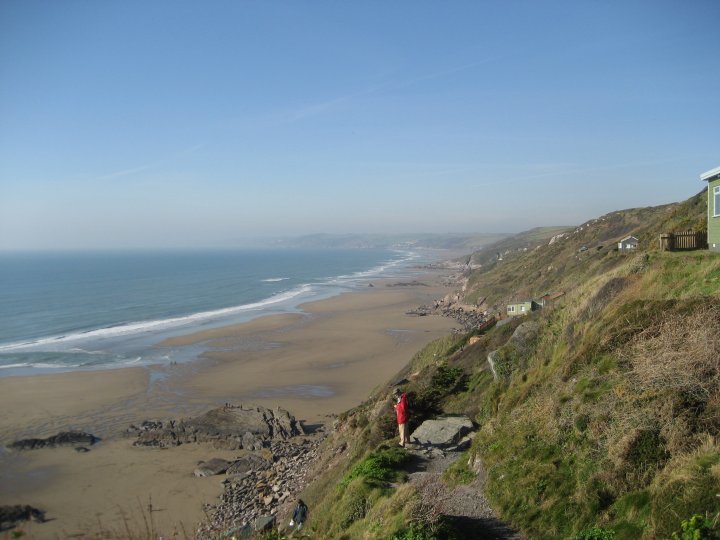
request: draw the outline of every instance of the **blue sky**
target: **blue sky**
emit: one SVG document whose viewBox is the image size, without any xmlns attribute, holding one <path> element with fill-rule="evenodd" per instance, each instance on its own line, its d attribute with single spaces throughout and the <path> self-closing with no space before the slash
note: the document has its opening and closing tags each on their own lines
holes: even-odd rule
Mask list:
<svg viewBox="0 0 720 540">
<path fill-rule="evenodd" d="M 720 165 L 720 1 L 490 1 L 304 2 L 60 1 L 6 0 L 0 3 L 0 249 L 234 246 L 249 237 L 326 232 L 512 232 L 543 225 L 576 224 L 613 210 L 681 201 L 702 189 L 698 174 Z"/>
</svg>

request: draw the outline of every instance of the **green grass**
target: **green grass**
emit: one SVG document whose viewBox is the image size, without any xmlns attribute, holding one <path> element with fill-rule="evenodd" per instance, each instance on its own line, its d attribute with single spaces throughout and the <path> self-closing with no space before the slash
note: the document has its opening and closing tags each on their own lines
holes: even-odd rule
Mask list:
<svg viewBox="0 0 720 540">
<path fill-rule="evenodd" d="M 464 451 L 443 473 L 443 478 L 449 488 L 453 488 L 459 485 L 464 485 L 472 483 L 476 477 L 475 473 L 470 468 L 468 464 L 469 453 Z"/>
<path fill-rule="evenodd" d="M 409 461 L 410 457 L 407 451 L 402 448 L 394 447 L 382 447 L 371 453 L 364 459 L 355 465 L 347 475 L 343 479 L 340 485 L 347 486 L 350 482 L 356 478 L 362 478 L 368 482 L 386 482 L 395 481 L 403 479 L 404 475 L 400 469 L 403 465 Z"/>
</svg>

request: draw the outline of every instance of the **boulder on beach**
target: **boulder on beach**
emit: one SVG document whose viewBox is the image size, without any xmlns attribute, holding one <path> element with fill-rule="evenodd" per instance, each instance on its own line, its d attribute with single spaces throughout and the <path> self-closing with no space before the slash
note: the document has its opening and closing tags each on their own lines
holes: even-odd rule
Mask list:
<svg viewBox="0 0 720 540">
<path fill-rule="evenodd" d="M 57 433 L 59 434 L 44 439 L 38 438 L 32 438 L 19 440 L 8 445 L 8 449 L 19 450 L 33 450 L 43 448 L 51 448 L 61 446 L 86 446 L 94 444 L 101 439 L 89 433 L 73 431 Z"/>
<path fill-rule="evenodd" d="M 213 458 L 207 461 L 200 462 L 193 472 L 196 477 L 207 477 L 217 475 L 226 472 L 230 465 L 229 461 L 219 458 Z"/>
<path fill-rule="evenodd" d="M 304 433 L 302 426 L 289 412 L 281 408 L 271 409 L 259 406 L 231 406 L 227 405 L 210 411 L 198 417 L 168 422 L 155 421 L 142 423 L 140 427 L 132 426 L 127 432 L 137 435 L 137 439 L 133 444 L 137 446 L 169 447 L 192 442 L 211 442 L 218 448 L 235 449 L 260 450 L 271 440 L 285 440 Z"/>
</svg>

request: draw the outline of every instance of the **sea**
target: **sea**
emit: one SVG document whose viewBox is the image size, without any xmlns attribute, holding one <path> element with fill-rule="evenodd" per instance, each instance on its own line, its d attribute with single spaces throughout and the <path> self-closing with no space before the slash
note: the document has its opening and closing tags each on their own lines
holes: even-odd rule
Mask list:
<svg viewBox="0 0 720 540">
<path fill-rule="evenodd" d="M 438 253 L 403 250 L 369 249 L 259 249 L 217 251 L 0 253 L 0 377 L 186 362 L 198 358 L 206 349 L 203 344 L 180 347 L 157 347 L 166 338 L 216 327 L 239 323 L 270 314 L 298 312 L 301 304 L 368 287 L 373 280 L 387 278 L 412 278 L 420 273 L 419 266 L 439 258 Z"/>
</svg>

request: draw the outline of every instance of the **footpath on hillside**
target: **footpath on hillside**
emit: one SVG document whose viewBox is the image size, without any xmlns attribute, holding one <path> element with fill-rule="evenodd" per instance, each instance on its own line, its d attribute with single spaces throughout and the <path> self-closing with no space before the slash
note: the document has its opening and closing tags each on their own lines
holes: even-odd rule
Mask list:
<svg viewBox="0 0 720 540">
<path fill-rule="evenodd" d="M 467 417 L 447 415 L 426 421 L 413 432 L 410 437 L 411 444 L 406 448 L 413 458 L 408 469 L 410 482 L 414 484 L 424 502 L 424 507 L 429 516 L 438 515 L 450 517 L 458 530 L 467 538 L 480 538 L 490 540 L 526 540 L 523 535 L 498 518 L 497 514 L 492 509 L 484 493 L 486 475 L 482 462 L 478 459 L 474 460 L 470 466 L 476 478 L 469 484 L 462 484 L 450 489 L 443 477 L 444 471 L 459 459 L 468 459 L 464 451 L 470 446 L 472 423 Z"/>
</svg>

